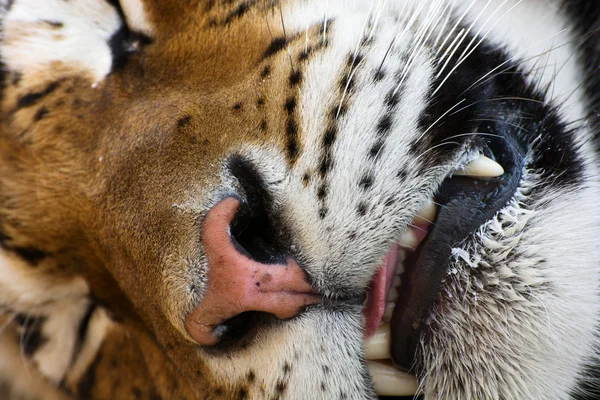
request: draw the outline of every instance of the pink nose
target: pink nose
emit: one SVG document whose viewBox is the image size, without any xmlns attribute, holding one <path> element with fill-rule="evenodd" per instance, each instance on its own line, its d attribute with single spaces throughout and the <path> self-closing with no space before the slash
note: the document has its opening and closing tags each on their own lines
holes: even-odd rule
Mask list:
<svg viewBox="0 0 600 400">
<path fill-rule="evenodd" d="M 236 198 L 228 197 L 216 204 L 208 213 L 203 224 L 202 241 L 208 265 L 208 277 L 207 286 L 198 305 L 185 317 L 185 326 L 188 333 L 201 345 L 212 345 L 218 342 L 219 338 L 214 331 L 219 324 L 241 313 L 248 311 L 260 311 L 270 313 L 282 319 L 288 319 L 298 314 L 305 306 L 317 303 L 321 300 L 320 296 L 315 295 L 302 270 L 293 259 L 288 258 L 285 265 L 265 264 L 253 260 L 236 249 L 230 235 L 230 226 L 240 204 Z"/>
</svg>

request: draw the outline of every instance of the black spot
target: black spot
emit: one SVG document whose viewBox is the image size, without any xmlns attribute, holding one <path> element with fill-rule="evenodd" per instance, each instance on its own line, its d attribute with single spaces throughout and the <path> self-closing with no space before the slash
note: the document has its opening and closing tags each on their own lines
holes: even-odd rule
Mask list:
<svg viewBox="0 0 600 400">
<path fill-rule="evenodd" d="M 321 162 L 319 168 L 319 173 L 322 178 L 324 178 L 332 167 L 333 163 L 329 157 L 325 157 Z"/>
<path fill-rule="evenodd" d="M 17 109 L 30 106 L 36 103 L 40 99 L 50 94 L 56 90 L 59 86 L 61 82 L 60 81 L 56 81 L 49 84 L 46 88 L 39 92 L 35 92 L 29 93 L 20 97 L 17 102 Z"/>
<path fill-rule="evenodd" d="M 385 201 L 384 206 L 388 207 L 392 205 L 396 202 L 396 199 L 392 196 L 391 196 Z"/>
<path fill-rule="evenodd" d="M 288 157 L 291 161 L 295 161 L 298 154 L 298 146 L 297 142 L 298 128 L 296 121 L 292 118 L 288 118 L 286 125 L 287 145 L 286 144 Z"/>
<path fill-rule="evenodd" d="M 237 394 L 237 399 L 242 400 L 247 398 L 248 394 L 247 390 L 244 388 L 240 388 Z"/>
<path fill-rule="evenodd" d="M 324 381 L 322 381 L 321 384 L 321 389 L 324 393 L 326 390 L 326 385 Z"/>
<path fill-rule="evenodd" d="M 308 186 L 309 183 L 311 178 L 310 173 L 306 172 L 308 173 L 304 173 L 302 177 L 302 182 L 304 187 Z"/>
<path fill-rule="evenodd" d="M 270 74 L 271 73 L 271 69 L 270 65 L 266 65 L 261 72 L 260 76 L 263 78 L 267 78 Z"/>
<path fill-rule="evenodd" d="M 332 108 L 329 115 L 331 119 L 331 120 L 335 121 L 335 120 L 339 119 L 339 117 L 343 116 L 347 113 L 348 107 L 347 102 L 343 102 L 337 106 L 333 107 Z"/>
<path fill-rule="evenodd" d="M 320 219 L 324 219 L 326 216 L 328 212 L 328 209 L 325 207 L 321 207 L 318 212 L 318 214 Z"/>
<path fill-rule="evenodd" d="M 64 27 L 64 25 L 62 22 L 49 20 L 44 20 L 44 24 L 45 23 L 51 26 L 52 28 L 59 29 Z"/>
<path fill-rule="evenodd" d="M 276 37 L 278 38 L 273 38 L 273 39 L 263 54 L 263 59 L 266 58 L 270 57 L 283 49 L 287 44 L 287 40 L 283 37 Z"/>
<path fill-rule="evenodd" d="M 369 157 L 373 159 L 377 158 L 379 156 L 380 152 L 384 145 L 384 142 L 380 140 L 379 140 L 370 148 L 369 153 Z"/>
<path fill-rule="evenodd" d="M 267 129 L 267 122 L 264 118 L 260 123 L 259 128 L 262 131 L 266 131 Z"/>
<path fill-rule="evenodd" d="M 317 198 L 318 196 L 319 200 L 323 200 L 326 197 L 327 193 L 327 186 L 326 184 L 322 184 L 319 188 L 317 194 Z"/>
<path fill-rule="evenodd" d="M 357 233 L 356 232 L 352 232 L 348 234 L 348 238 L 350 241 L 354 241 L 357 237 Z"/>
<path fill-rule="evenodd" d="M 34 121 L 38 121 L 42 119 L 48 113 L 48 109 L 45 107 L 43 106 L 39 109 L 38 109 L 33 118 Z"/>
<path fill-rule="evenodd" d="M 405 169 L 402 169 L 398 171 L 396 175 L 399 179 L 404 180 L 406 180 L 408 173 Z"/>
<path fill-rule="evenodd" d="M 352 90 L 354 86 L 354 81 L 353 77 L 351 78 L 350 72 L 346 72 L 342 77 L 340 80 L 339 87 L 342 92 L 348 91 L 352 91 Z"/>
<path fill-rule="evenodd" d="M 295 87 L 296 86 L 301 82 L 302 78 L 302 76 L 301 71 L 297 70 L 294 70 L 290 75 L 289 80 L 289 84 L 291 87 Z"/>
<path fill-rule="evenodd" d="M 392 109 L 396 107 L 399 102 L 400 98 L 400 91 L 391 91 L 391 92 L 387 94 L 385 100 L 385 105 L 389 108 L 387 109 Z"/>
<path fill-rule="evenodd" d="M 290 373 L 291 369 L 291 367 L 289 363 L 287 362 L 285 362 L 283 367 L 283 371 L 286 375 Z"/>
<path fill-rule="evenodd" d="M 382 69 L 378 69 L 373 75 L 373 80 L 376 82 L 378 82 L 382 80 L 385 76 L 386 75 L 384 70 Z"/>
<path fill-rule="evenodd" d="M 238 111 L 242 109 L 242 104 L 241 102 L 237 102 L 232 106 L 233 110 Z"/>
<path fill-rule="evenodd" d="M 322 140 L 323 146 L 327 147 L 328 148 L 332 146 L 336 139 L 337 135 L 337 126 L 333 125 L 335 126 L 331 126 L 326 130 Z"/>
<path fill-rule="evenodd" d="M 359 183 L 359 186 L 363 189 L 365 190 L 370 188 L 373 185 L 374 181 L 374 176 L 370 174 L 363 176 Z"/>
<path fill-rule="evenodd" d="M 284 107 L 285 111 L 289 114 L 292 114 L 294 111 L 296 107 L 297 102 L 295 97 L 293 96 L 289 96 L 286 100 Z"/>
<path fill-rule="evenodd" d="M 387 134 L 390 130 L 392 126 L 392 121 L 393 123 L 392 116 L 389 114 L 385 114 L 380 120 L 377 125 L 377 130 L 378 134 L 383 135 Z"/>
<path fill-rule="evenodd" d="M 256 379 L 256 376 L 254 370 L 251 370 L 248 372 L 247 379 L 249 383 L 253 383 Z"/>
<path fill-rule="evenodd" d="M 260 107 L 264 106 L 265 102 L 265 100 L 263 96 L 262 96 L 258 97 L 258 98 L 256 103 L 258 107 Z"/>
<path fill-rule="evenodd" d="M 228 14 L 224 21 L 225 26 L 226 25 L 230 23 L 235 19 L 241 18 L 250 9 L 250 5 L 246 2 L 242 2 L 242 3 L 238 5 L 235 9 Z"/>
<path fill-rule="evenodd" d="M 310 54 L 310 51 L 305 49 L 300 52 L 297 58 L 299 62 L 303 62 L 303 61 L 307 60 Z"/>
<path fill-rule="evenodd" d="M 277 393 L 282 394 L 284 393 L 287 387 L 287 384 L 281 380 L 280 379 L 277 383 L 276 388 Z"/>
<path fill-rule="evenodd" d="M 191 118 L 191 116 L 187 115 L 178 119 L 177 124 L 178 128 L 183 128 L 190 124 Z"/>
<path fill-rule="evenodd" d="M 367 213 L 367 206 L 364 202 L 360 202 L 357 208 L 357 214 L 362 217 L 366 215 Z"/>
</svg>

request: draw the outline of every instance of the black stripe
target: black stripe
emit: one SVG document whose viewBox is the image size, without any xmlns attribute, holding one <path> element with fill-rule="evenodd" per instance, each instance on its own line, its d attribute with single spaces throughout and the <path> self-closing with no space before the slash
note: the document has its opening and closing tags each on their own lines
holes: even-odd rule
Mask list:
<svg viewBox="0 0 600 400">
<path fill-rule="evenodd" d="M 473 136 L 458 137 L 454 136 L 471 132 L 482 132 L 505 137 L 515 137 L 523 149 L 533 149 L 534 157 L 529 167 L 543 172 L 541 182 L 560 186 L 580 184 L 582 176 L 582 161 L 578 158 L 572 134 L 560 120 L 557 107 L 544 101 L 546 95 L 526 82 L 524 75 L 516 63 L 506 63 L 510 56 L 501 49 L 482 43 L 450 76 L 434 97 L 430 96 L 427 106 L 420 116 L 419 127 L 422 132 L 427 130 L 427 135 L 411 146 L 412 153 L 422 161 L 422 168 L 427 169 L 448 161 L 449 157 L 466 141 L 472 140 Z M 433 126 L 434 122 L 461 100 L 461 111 L 449 114 Z M 465 48 L 458 48 L 448 66 L 454 66 Z M 430 87 L 436 88 L 448 74 L 443 73 Z M 472 85 L 490 72 L 491 74 L 476 85 Z M 491 72 L 504 62 L 504 67 L 497 71 Z M 469 36 L 461 46 L 465 47 L 470 40 Z"/>
<path fill-rule="evenodd" d="M 593 133 L 596 151 L 600 153 L 600 72 L 600 25 L 600 5 L 597 1 L 581 0 L 563 0 L 564 6 L 560 8 L 573 20 L 571 24 L 576 34 L 580 35 L 576 43 L 580 51 L 578 55 L 579 64 L 583 70 L 585 82 L 583 86 L 589 109 L 589 127 Z M 572 400 L 594 400 L 600 398 L 600 387 L 597 382 L 600 377 L 600 357 L 596 356 L 587 362 L 582 374 L 571 394 Z M 596 330 L 600 336 L 600 325 Z"/>
<path fill-rule="evenodd" d="M 223 25 L 229 25 L 232 21 L 237 20 L 243 17 L 257 2 L 256 0 L 252 0 L 250 1 L 245 1 L 237 5 L 232 11 L 228 13 L 223 22 Z"/>
<path fill-rule="evenodd" d="M 590 128 L 594 134 L 594 141 L 598 152 L 600 152 L 600 42 L 600 4 L 598 1 L 580 0 L 563 0 L 564 6 L 561 10 L 564 9 L 567 15 L 574 20 L 572 24 L 575 33 L 579 34 L 578 42 L 580 50 L 578 56 L 580 66 L 584 69 L 585 82 L 584 86 L 585 94 L 589 103 L 589 116 Z"/>
<path fill-rule="evenodd" d="M 39 100 L 55 91 L 59 86 L 62 81 L 54 81 L 47 85 L 46 88 L 41 91 L 37 92 L 33 92 L 20 96 L 17 102 L 17 106 L 15 111 L 21 108 L 28 107 L 34 104 Z"/>
<path fill-rule="evenodd" d="M 16 246 L 8 243 L 13 240 L 0 228 L 0 248 L 10 252 L 14 253 L 25 261 L 32 266 L 35 266 L 39 264 L 39 262 L 49 256 L 49 253 L 34 247 L 28 246 Z"/>
<path fill-rule="evenodd" d="M 92 363 L 91 363 L 86 372 L 79 380 L 77 383 L 77 394 L 79 399 L 88 399 L 92 398 L 91 394 L 94 386 L 96 382 L 96 370 L 102 359 L 102 355 L 101 352 L 98 352 Z"/>
<path fill-rule="evenodd" d="M 321 154 L 318 169 L 321 184 L 317 196 L 321 204 L 318 212 L 321 219 L 325 218 L 328 212 L 326 205 L 326 199 L 328 191 L 328 174 L 334 164 L 333 153 L 333 148 L 338 136 L 340 119 L 347 113 L 350 101 L 356 91 L 354 86 L 356 74 L 356 69 L 363 58 L 362 53 L 350 53 L 347 57 L 345 67 L 339 78 L 337 86 L 339 92 L 336 100 L 330 106 L 327 125 L 323 133 L 321 141 Z"/>
<path fill-rule="evenodd" d="M 80 352 L 83 345 L 88 334 L 89 323 L 93 314 L 97 308 L 96 304 L 93 303 L 89 305 L 87 310 L 80 322 L 77 331 L 76 341 L 73 350 L 71 361 L 71 365 L 74 364 Z"/>
<path fill-rule="evenodd" d="M 30 317 L 32 316 L 26 316 L 22 322 L 22 331 L 20 337 L 20 346 L 24 355 L 31 356 L 44 344 L 49 340 L 42 333 L 43 324 L 46 322 L 46 318 L 42 316 Z"/>
</svg>

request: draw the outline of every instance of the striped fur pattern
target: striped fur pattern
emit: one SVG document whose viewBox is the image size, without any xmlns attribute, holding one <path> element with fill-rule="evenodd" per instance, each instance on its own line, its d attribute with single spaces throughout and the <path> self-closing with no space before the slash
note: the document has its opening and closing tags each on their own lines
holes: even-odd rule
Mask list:
<svg viewBox="0 0 600 400">
<path fill-rule="evenodd" d="M 452 249 L 442 284 L 419 344 L 415 370 L 424 399 L 592 399 L 599 394 L 598 330 L 600 297 L 600 184 L 600 5 L 587 0 L 327 0 L 218 0 L 196 1 L 144 0 L 0 0 L 0 53 L 2 84 L 0 110 L 0 398 L 161 399 L 356 399 L 377 398 L 363 356 L 360 300 L 388 248 L 453 171 L 466 163 L 485 136 L 511 137 L 525 162 L 517 190 L 497 214 Z M 210 349 L 198 346 L 184 330 L 184 318 L 202 299 L 208 269 L 199 237 L 205 212 L 227 195 L 248 199 L 252 190 L 258 192 L 277 243 L 303 265 L 315 289 L 329 300 L 286 322 L 262 316 L 229 341 Z M 234 163 L 246 171 L 243 177 L 233 170 Z"/>
</svg>

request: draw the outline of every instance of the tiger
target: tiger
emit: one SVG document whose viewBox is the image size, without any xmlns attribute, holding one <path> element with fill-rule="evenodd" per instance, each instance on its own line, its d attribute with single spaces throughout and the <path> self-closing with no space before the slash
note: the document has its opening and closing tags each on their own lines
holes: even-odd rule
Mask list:
<svg viewBox="0 0 600 400">
<path fill-rule="evenodd" d="M 0 0 L 0 399 L 462 399 L 599 399 L 600 245 L 600 3 L 587 0 Z"/>
</svg>

